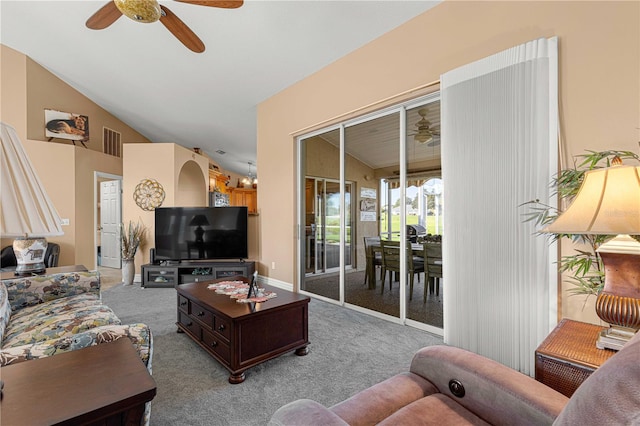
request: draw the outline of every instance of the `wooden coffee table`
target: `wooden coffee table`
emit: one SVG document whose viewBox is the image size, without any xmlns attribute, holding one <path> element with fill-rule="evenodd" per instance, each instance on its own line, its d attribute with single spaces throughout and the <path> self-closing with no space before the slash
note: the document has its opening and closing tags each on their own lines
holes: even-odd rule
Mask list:
<svg viewBox="0 0 640 426">
<path fill-rule="evenodd" d="M 150 375 L 129 339 L 122 338 L 115 341 L 39 359 L 27 361 L 3 367 L 1 372 L 4 385 L 0 407 L 2 424 L 11 425 L 98 424 L 105 425 L 128 425 L 139 424 L 144 413 L 145 403 L 153 399 L 156 393 L 156 383 Z"/>
<path fill-rule="evenodd" d="M 308 311 L 309 297 L 264 285 L 265 290 L 276 292 L 277 297 L 261 303 L 239 303 L 227 295 L 219 294 L 207 288 L 209 284 L 216 282 L 241 280 L 248 282 L 245 277 L 233 277 L 211 281 L 177 285 L 177 322 L 178 332 L 184 332 L 203 348 L 210 355 L 230 371 L 229 382 L 233 384 L 242 383 L 245 379 L 244 371 L 258 364 L 294 350 L 296 354 L 302 356 L 307 354 L 308 336 Z"/>
</svg>

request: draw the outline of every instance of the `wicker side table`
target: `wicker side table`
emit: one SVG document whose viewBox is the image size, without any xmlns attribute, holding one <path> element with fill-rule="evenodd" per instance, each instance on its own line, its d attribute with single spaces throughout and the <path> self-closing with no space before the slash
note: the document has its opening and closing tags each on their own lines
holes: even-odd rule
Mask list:
<svg viewBox="0 0 640 426">
<path fill-rule="evenodd" d="M 596 348 L 595 343 L 600 332 L 604 327 L 567 319 L 563 319 L 535 351 L 535 379 L 565 395 L 570 398 L 580 384 L 601 365 L 616 352 L 608 349 L 601 350 Z"/>
</svg>

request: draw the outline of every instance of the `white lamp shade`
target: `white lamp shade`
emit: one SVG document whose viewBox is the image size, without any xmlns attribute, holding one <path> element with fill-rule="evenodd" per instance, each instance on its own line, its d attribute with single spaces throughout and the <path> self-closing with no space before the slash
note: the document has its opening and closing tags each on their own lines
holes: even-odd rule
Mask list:
<svg viewBox="0 0 640 426">
<path fill-rule="evenodd" d="M 570 207 L 551 224 L 542 230 L 542 232 L 570 234 L 640 234 L 640 167 L 626 166 L 620 165 L 586 172 L 582 186 Z"/>
<path fill-rule="evenodd" d="M 30 161 L 14 128 L 0 121 L 1 162 L 0 173 L 0 236 L 5 237 L 20 237 L 31 236 L 40 237 L 62 235 L 61 220 L 53 204 L 44 189 Z"/>
</svg>

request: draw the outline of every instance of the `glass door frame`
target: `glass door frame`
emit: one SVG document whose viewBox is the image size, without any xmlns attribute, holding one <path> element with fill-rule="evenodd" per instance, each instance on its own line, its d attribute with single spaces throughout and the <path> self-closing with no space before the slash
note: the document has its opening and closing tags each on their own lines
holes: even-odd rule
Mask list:
<svg viewBox="0 0 640 426">
<path fill-rule="evenodd" d="M 297 282 L 295 286 L 301 293 L 378 317 L 397 323 L 404 324 L 442 336 L 445 330 L 406 318 L 407 282 L 406 267 L 407 263 L 406 254 L 406 203 L 400 203 L 400 237 L 401 251 L 400 298 L 400 314 L 398 318 L 345 302 L 345 235 L 346 230 L 345 221 L 345 191 L 341 190 L 340 195 L 340 296 L 338 301 L 322 297 L 312 293 L 306 292 L 300 288 L 305 276 L 305 224 L 303 199 L 306 179 L 304 164 L 305 158 L 304 140 L 316 136 L 336 130 L 340 131 L 340 177 L 341 189 L 345 182 L 345 129 L 349 127 L 379 118 L 390 114 L 399 113 L 400 117 L 399 136 L 399 174 L 401 194 L 406 194 L 407 168 L 407 131 L 406 114 L 407 110 L 438 101 L 441 97 L 439 90 L 418 98 L 400 103 L 392 106 L 307 133 L 296 137 L 295 141 L 296 161 L 296 172 L 298 187 L 296 192 L 297 244 L 296 252 Z"/>
<path fill-rule="evenodd" d="M 328 273 L 337 272 L 341 266 L 340 264 L 333 267 L 328 267 L 326 244 L 327 226 L 326 221 L 327 195 L 327 183 L 337 184 L 341 189 L 340 180 L 336 179 L 307 175 L 305 178 L 305 186 L 307 180 L 313 181 L 314 213 L 316 217 L 314 231 L 314 253 L 315 253 L 312 270 L 308 273 L 305 268 L 305 276 L 311 276 L 321 273 Z M 350 202 L 349 209 L 345 210 L 351 219 L 351 224 L 345 216 L 345 233 L 343 234 L 340 227 L 339 233 L 341 244 L 347 242 L 346 231 L 350 228 L 352 233 L 349 248 L 351 261 L 348 264 L 345 260 L 345 268 L 348 269 L 352 268 L 355 249 L 353 243 L 354 223 L 354 207 L 353 202 Z M 322 193 L 323 195 L 322 203 L 318 202 L 320 193 L 318 189 L 320 182 L 323 187 Z M 353 198 L 353 191 L 354 183 L 350 181 L 346 181 L 344 187 L 351 185 L 351 198 Z M 305 240 L 305 250 L 310 248 Z M 306 257 L 309 254 L 305 252 L 305 261 L 309 261 Z M 322 217 L 321 221 L 316 220 L 318 216 Z M 321 237 L 316 236 L 318 232 L 321 232 Z M 342 201 L 340 201 L 341 206 L 340 210 L 342 213 Z M 321 242 L 322 250 L 318 247 Z M 342 191 L 346 194 L 349 191 Z"/>
</svg>

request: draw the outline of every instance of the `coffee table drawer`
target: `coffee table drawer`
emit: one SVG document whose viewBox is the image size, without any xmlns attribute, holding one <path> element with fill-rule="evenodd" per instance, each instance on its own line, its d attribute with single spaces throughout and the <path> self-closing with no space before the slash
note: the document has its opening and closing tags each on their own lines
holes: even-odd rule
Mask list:
<svg viewBox="0 0 640 426">
<path fill-rule="evenodd" d="M 178 295 L 178 308 L 188 313 L 188 309 L 189 301 L 188 299 L 181 295 Z"/>
<path fill-rule="evenodd" d="M 230 322 L 225 319 L 221 317 L 216 315 L 214 325 L 214 330 L 222 336 L 228 341 L 230 340 L 231 331 Z"/>
<path fill-rule="evenodd" d="M 206 346 L 210 348 L 214 352 L 222 358 L 226 363 L 230 363 L 231 358 L 230 353 L 230 347 L 222 340 L 217 336 L 211 333 L 206 330 L 202 330 L 202 339 Z"/>
<path fill-rule="evenodd" d="M 191 317 L 184 313 L 179 311 L 178 314 L 178 319 L 179 323 L 187 329 L 195 336 L 199 339 L 201 338 L 201 328 Z"/>
<path fill-rule="evenodd" d="M 207 327 L 211 329 L 214 323 L 213 320 L 213 314 L 208 310 L 204 308 L 195 302 L 191 301 L 191 307 L 190 312 L 191 316 L 201 322 Z"/>
</svg>

